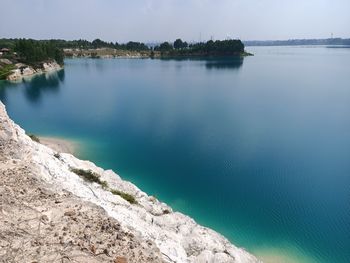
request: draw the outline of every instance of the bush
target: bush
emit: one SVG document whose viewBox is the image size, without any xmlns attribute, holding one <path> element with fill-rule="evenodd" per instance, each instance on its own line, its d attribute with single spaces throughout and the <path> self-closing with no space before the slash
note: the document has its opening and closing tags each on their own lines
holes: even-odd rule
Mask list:
<svg viewBox="0 0 350 263">
<path fill-rule="evenodd" d="M 34 141 L 40 143 L 40 139 L 36 136 L 33 134 L 29 134 L 28 136 Z"/>
<path fill-rule="evenodd" d="M 90 170 L 86 170 L 74 168 L 71 168 L 70 170 L 85 180 L 89 182 L 93 182 L 97 183 L 101 185 L 103 189 L 108 190 L 112 193 L 112 194 L 121 196 L 121 197 L 127 201 L 132 204 L 136 204 L 138 203 L 134 196 L 130 194 L 114 189 L 109 189 L 108 182 L 104 181 L 101 180 L 99 175 Z"/>
<path fill-rule="evenodd" d="M 134 196 L 130 194 L 117 190 L 113 189 L 111 189 L 110 192 L 115 195 L 119 195 L 120 196 L 127 201 L 132 204 L 136 204 L 138 203 Z"/>
<path fill-rule="evenodd" d="M 90 170 L 86 170 L 74 168 L 71 168 L 72 173 L 73 172 L 84 179 L 85 180 L 89 182 L 94 182 L 100 184 L 104 189 L 108 188 L 108 185 L 106 181 L 103 181 L 101 180 L 99 175 L 95 173 Z"/>
<path fill-rule="evenodd" d="M 100 185 L 101 185 L 103 189 L 107 190 L 108 188 L 108 183 L 105 181 L 101 181 Z"/>
<path fill-rule="evenodd" d="M 8 75 L 9 76 L 10 75 L 12 70 L 15 69 L 15 66 L 11 64 L 12 65 L 5 65 L 4 67 L 0 68 L 0 80 L 2 79 L 6 79 Z"/>
</svg>

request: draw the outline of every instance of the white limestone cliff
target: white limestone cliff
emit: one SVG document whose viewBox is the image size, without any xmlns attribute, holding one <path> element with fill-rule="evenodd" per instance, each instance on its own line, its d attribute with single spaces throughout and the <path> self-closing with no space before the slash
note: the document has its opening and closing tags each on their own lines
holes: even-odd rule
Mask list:
<svg viewBox="0 0 350 263">
<path fill-rule="evenodd" d="M 59 64 L 54 61 L 50 61 L 52 62 L 46 62 L 42 63 L 42 67 L 34 69 L 32 66 L 30 66 L 20 63 L 15 64 L 16 68 L 12 70 L 10 75 L 8 77 L 7 75 L 7 80 L 12 81 L 16 81 L 20 80 L 25 77 L 29 77 L 34 75 L 36 74 L 45 73 L 57 70 L 59 70 L 62 68 Z"/>
</svg>

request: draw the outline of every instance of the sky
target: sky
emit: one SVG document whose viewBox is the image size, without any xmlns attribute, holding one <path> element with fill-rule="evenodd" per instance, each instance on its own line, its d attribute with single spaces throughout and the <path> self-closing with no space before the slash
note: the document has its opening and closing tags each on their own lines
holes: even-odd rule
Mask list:
<svg viewBox="0 0 350 263">
<path fill-rule="evenodd" d="M 332 33 L 336 37 L 350 38 L 350 0 L 0 0 L 0 38 L 14 38 L 21 37 L 39 39 L 59 38 L 64 39 L 83 39 L 92 40 L 97 38 L 114 42 L 138 41 L 147 42 L 172 41 L 178 38 L 188 41 L 195 41 L 213 39 L 238 38 L 245 40 L 265 40 L 315 38 L 330 38 Z"/>
</svg>

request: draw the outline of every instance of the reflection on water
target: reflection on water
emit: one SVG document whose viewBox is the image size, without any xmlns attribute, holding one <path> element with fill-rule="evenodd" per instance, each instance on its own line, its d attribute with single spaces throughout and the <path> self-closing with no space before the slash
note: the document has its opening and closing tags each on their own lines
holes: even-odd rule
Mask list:
<svg viewBox="0 0 350 263">
<path fill-rule="evenodd" d="M 61 70 L 33 76 L 24 78 L 19 81 L 15 82 L 4 81 L 0 81 L 0 100 L 5 103 L 6 101 L 7 89 L 11 89 L 18 88 L 18 84 L 23 84 L 23 87 L 20 88 L 23 89 L 26 98 L 31 102 L 37 102 L 41 97 L 44 92 L 58 92 L 60 85 L 64 82 L 65 76 L 65 72 L 63 68 Z"/>
<path fill-rule="evenodd" d="M 199 64 L 203 65 L 208 69 L 238 69 L 243 65 L 244 58 L 242 57 L 213 57 L 205 58 L 207 57 L 203 58 L 163 58 L 160 60 L 167 61 L 181 61 L 179 62 L 187 61 L 192 62 L 190 61 L 204 62 Z M 180 67 L 183 65 L 181 64 L 176 64 L 176 67 Z"/>
<path fill-rule="evenodd" d="M 25 89 L 25 95 L 28 100 L 32 102 L 35 102 L 39 100 L 44 92 L 58 92 L 60 84 L 64 81 L 65 77 L 65 73 L 63 68 L 62 70 L 57 71 L 39 75 L 32 77 L 34 78 L 28 79 L 23 79 L 23 81 Z"/>
<path fill-rule="evenodd" d="M 0 101 L 4 102 L 5 104 L 6 98 L 6 90 L 4 81 L 1 81 L 0 79 Z"/>
<path fill-rule="evenodd" d="M 47 73 L 24 78 L 21 80 L 16 82 L 0 81 L 0 100 L 5 103 L 6 101 L 7 88 L 11 88 L 18 87 L 18 84 L 23 84 L 25 97 L 31 102 L 35 102 L 39 101 L 45 92 L 58 92 L 60 85 L 65 81 L 65 72 L 63 68 L 62 70 Z M 220 70 L 224 69 L 229 70 L 238 70 L 243 64 L 244 57 L 231 57 L 229 58 L 168 58 L 160 59 L 161 61 L 192 62 L 200 62 L 196 65 L 203 66 L 209 70 L 213 70 L 217 69 Z M 92 66 L 101 73 L 107 65 L 105 60 L 101 59 L 97 59 L 95 60 L 82 60 L 81 65 L 88 69 Z M 180 68 L 185 64 L 179 63 L 175 65 L 176 68 Z M 164 68 L 171 65 L 166 64 L 162 64 Z M 136 66 L 133 63 L 132 66 Z"/>
<path fill-rule="evenodd" d="M 234 57 L 232 58 L 213 59 L 208 59 L 205 65 L 207 69 L 239 69 L 243 64 L 244 57 Z"/>
</svg>

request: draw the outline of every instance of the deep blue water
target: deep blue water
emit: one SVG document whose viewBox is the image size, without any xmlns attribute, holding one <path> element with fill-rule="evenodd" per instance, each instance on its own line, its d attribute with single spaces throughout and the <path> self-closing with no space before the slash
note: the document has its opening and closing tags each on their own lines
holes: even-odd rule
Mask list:
<svg viewBox="0 0 350 263">
<path fill-rule="evenodd" d="M 6 104 L 9 114 L 14 120 L 31 133 L 63 137 L 78 140 L 83 144 L 78 157 L 92 160 L 104 168 L 112 168 L 124 178 L 136 183 L 140 188 L 194 218 L 199 222 L 222 233 L 234 243 L 268 260 L 274 255 L 288 262 L 349 262 L 350 254 L 350 50 L 319 47 L 248 47 L 256 55 L 240 60 L 178 60 L 124 59 L 67 59 L 65 69 L 57 74 L 37 77 L 32 80 L 18 84 L 0 83 L 0 99 Z"/>
</svg>

